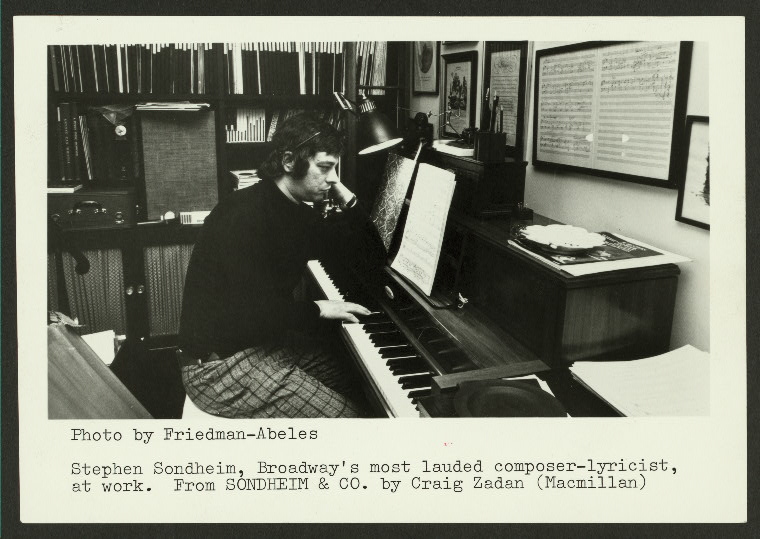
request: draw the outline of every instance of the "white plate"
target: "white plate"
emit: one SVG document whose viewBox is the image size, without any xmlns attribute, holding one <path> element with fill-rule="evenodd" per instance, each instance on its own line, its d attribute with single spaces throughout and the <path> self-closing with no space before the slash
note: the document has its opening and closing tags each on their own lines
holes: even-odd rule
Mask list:
<svg viewBox="0 0 760 539">
<path fill-rule="evenodd" d="M 523 239 L 553 251 L 562 252 L 584 252 L 602 246 L 605 241 L 605 237 L 597 233 L 592 233 L 583 228 L 566 225 L 555 224 L 546 226 L 536 225 L 530 225 L 520 231 L 519 236 Z"/>
</svg>

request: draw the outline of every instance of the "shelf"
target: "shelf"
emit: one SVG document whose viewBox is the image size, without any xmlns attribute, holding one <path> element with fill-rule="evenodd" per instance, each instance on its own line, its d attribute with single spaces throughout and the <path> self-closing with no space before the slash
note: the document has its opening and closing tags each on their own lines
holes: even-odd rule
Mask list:
<svg viewBox="0 0 760 539">
<path fill-rule="evenodd" d="M 100 103 L 117 102 L 137 103 L 142 102 L 175 102 L 179 101 L 202 102 L 214 102 L 219 101 L 220 96 L 211 94 L 158 94 L 144 93 L 140 94 L 132 93 L 93 93 L 71 92 L 52 92 L 53 100 L 57 102 L 70 101 L 88 101 Z"/>
<path fill-rule="evenodd" d="M 225 141 L 225 144 L 232 145 L 260 145 L 262 146 L 271 145 L 271 141 Z"/>
<path fill-rule="evenodd" d="M 237 103 L 244 104 L 259 104 L 275 105 L 279 104 L 296 105 L 312 105 L 316 103 L 328 105 L 334 101 L 332 94 L 327 96 L 323 95 L 253 95 L 232 94 L 223 96 L 224 101 L 229 104 L 233 104 Z"/>
</svg>

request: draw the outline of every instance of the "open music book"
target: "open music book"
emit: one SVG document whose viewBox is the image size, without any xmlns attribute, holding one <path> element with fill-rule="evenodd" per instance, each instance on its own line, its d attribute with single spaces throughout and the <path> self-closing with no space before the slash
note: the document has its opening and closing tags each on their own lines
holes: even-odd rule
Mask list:
<svg viewBox="0 0 760 539">
<path fill-rule="evenodd" d="M 390 266 L 422 291 L 430 297 L 441 251 L 447 218 L 455 186 L 455 174 L 426 164 L 420 164 L 417 174 L 410 205 L 399 251 Z"/>
<path fill-rule="evenodd" d="M 370 216 L 372 221 L 382 240 L 387 251 L 390 251 L 391 244 L 401 213 L 405 198 L 415 170 L 415 161 L 390 152 L 388 156 L 381 186 Z"/>
</svg>

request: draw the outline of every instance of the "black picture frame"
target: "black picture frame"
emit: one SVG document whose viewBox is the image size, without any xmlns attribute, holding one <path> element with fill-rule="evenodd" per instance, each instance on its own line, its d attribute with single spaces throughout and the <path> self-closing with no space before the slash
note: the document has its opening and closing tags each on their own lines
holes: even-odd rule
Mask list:
<svg viewBox="0 0 760 539">
<path fill-rule="evenodd" d="M 686 117 L 685 130 L 681 154 L 681 162 L 676 213 L 675 220 L 685 223 L 710 231 L 710 175 L 709 120 L 708 116 L 690 115 Z"/>
<path fill-rule="evenodd" d="M 444 63 L 444 82 L 442 106 L 443 116 L 443 136 L 447 138 L 458 138 L 464 128 L 474 127 L 476 115 L 477 78 L 478 54 L 477 50 L 442 55 Z M 458 101 L 452 108 L 452 99 Z M 462 74 L 461 79 L 458 74 Z"/>
<path fill-rule="evenodd" d="M 527 70 L 528 41 L 496 41 L 484 43 L 484 73 L 482 89 L 482 105 L 480 127 L 482 131 L 488 129 L 490 120 L 490 114 L 498 114 L 498 111 L 490 111 L 486 103 L 492 105 L 496 95 L 495 89 L 500 82 L 494 78 L 500 75 L 492 73 L 492 59 L 494 54 L 505 53 L 516 51 L 519 55 L 518 66 L 517 95 L 505 96 L 500 96 L 500 106 L 504 107 L 506 105 L 515 112 L 515 118 L 514 135 L 507 130 L 507 138 L 506 155 L 512 157 L 522 156 L 524 145 L 524 124 Z M 495 124 L 498 128 L 502 115 L 497 115 Z"/>
<path fill-rule="evenodd" d="M 544 49 L 536 52 L 535 63 L 534 111 L 533 124 L 533 164 L 537 167 L 548 167 L 579 172 L 595 176 L 673 189 L 678 189 L 679 168 L 681 165 L 680 150 L 686 115 L 686 108 L 693 41 L 671 42 L 678 49 L 678 63 L 675 69 L 675 80 L 667 79 L 667 92 L 674 91 L 672 107 L 662 113 L 662 118 L 672 118 L 672 123 L 666 125 L 670 130 L 669 145 L 669 151 L 665 150 L 663 161 L 667 163 L 662 168 L 668 171 L 660 177 L 634 172 L 624 172 L 611 167 L 605 168 L 578 165 L 561 162 L 563 152 L 551 149 L 558 157 L 547 157 L 548 152 L 544 151 L 539 157 L 539 138 L 548 135 L 549 144 L 553 143 L 551 130 L 541 131 L 540 116 L 542 109 L 542 93 L 548 92 L 541 75 L 545 60 L 561 54 L 589 51 L 589 59 L 598 51 L 609 47 L 625 45 L 637 45 L 648 46 L 649 42 L 595 41 Z M 611 78 L 608 89 L 644 75 L 640 73 L 632 77 L 619 76 L 617 81 Z M 595 125 L 592 139 L 596 137 L 597 130 L 604 128 L 599 121 L 600 111 L 590 121 Z M 583 140 L 573 140 L 573 149 L 582 148 Z M 659 59 L 655 54 L 646 57 L 642 54 L 644 64 L 650 58 Z M 562 139 L 563 131 L 559 131 L 560 136 L 556 143 L 560 145 L 567 139 Z M 625 114 L 627 106 L 623 105 L 616 114 Z M 561 118 L 555 123 L 559 125 L 567 124 L 565 119 Z M 666 81 L 666 77 L 661 77 L 657 82 L 663 86 Z M 605 156 L 604 161 L 614 162 L 613 156 Z M 561 96 L 563 92 L 557 91 L 551 97 Z M 603 55 L 599 55 L 600 60 L 593 60 L 603 63 Z M 639 156 L 648 151 L 639 149 Z M 623 135 L 622 139 L 625 143 L 628 139 Z M 557 75 L 556 70 L 550 75 Z M 623 165 L 615 165 L 622 169 Z M 646 76 L 653 77 L 648 72 Z"/>
<path fill-rule="evenodd" d="M 439 95 L 440 67 L 440 53 L 441 41 L 416 41 L 412 43 L 412 53 L 413 57 L 412 66 L 412 89 L 414 95 Z M 432 51 L 432 58 L 427 58 L 425 55 Z"/>
</svg>

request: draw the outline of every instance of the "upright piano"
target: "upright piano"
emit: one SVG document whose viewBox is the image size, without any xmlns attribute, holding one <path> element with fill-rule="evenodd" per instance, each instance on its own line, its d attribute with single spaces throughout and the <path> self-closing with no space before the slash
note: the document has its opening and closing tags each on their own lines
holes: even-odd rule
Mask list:
<svg viewBox="0 0 760 539">
<path fill-rule="evenodd" d="M 554 392 L 573 415 L 611 415 L 609 408 L 575 384 L 566 368 L 576 360 L 635 359 L 659 354 L 668 351 L 679 268 L 671 264 L 610 272 L 592 277 L 573 277 L 550 269 L 506 244 L 494 245 L 509 223 L 492 221 L 478 226 L 496 229 L 489 232 L 471 231 L 469 238 L 470 247 L 457 281 L 460 304 L 447 308 L 436 308 L 390 267 L 382 268 L 382 281 L 371 286 L 337 268 L 325 268 L 320 261 L 310 261 L 307 269 L 320 294 L 328 299 L 355 301 L 368 307 L 374 313 L 357 324 L 342 324 L 341 333 L 367 384 L 368 392 L 384 415 L 391 417 L 419 417 L 418 401 L 422 398 L 456 391 L 459 383 L 476 380 L 489 380 L 534 374 L 546 379 Z M 454 218 L 452 227 L 462 227 L 462 221 Z"/>
<path fill-rule="evenodd" d="M 571 415 L 614 415 L 608 407 L 574 383 L 567 367 L 577 360 L 615 360 L 644 358 L 668 351 L 679 269 L 673 264 L 606 272 L 578 278 L 550 267 L 525 254 L 508 243 L 511 227 L 519 223 L 505 215 L 492 220 L 455 207 L 450 212 L 435 284 L 454 302 L 450 308 L 438 308 L 388 266 L 370 283 L 362 276 L 348 275 L 340 268 L 325 268 L 320 261 L 311 261 L 307 268 L 319 294 L 328 299 L 356 301 L 374 312 L 357 324 L 343 324 L 341 333 L 366 382 L 369 395 L 383 415 L 391 417 L 420 417 L 419 401 L 455 392 L 461 382 L 498 379 L 533 374 L 545 379 Z M 532 224 L 549 224 L 557 221 L 535 214 Z M 458 188 L 465 184 L 456 167 Z M 522 189 L 514 189 L 521 199 Z"/>
</svg>

